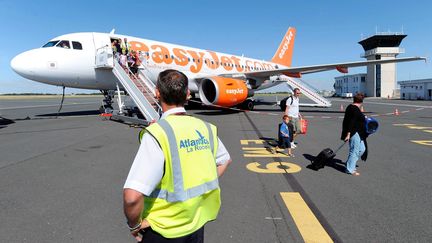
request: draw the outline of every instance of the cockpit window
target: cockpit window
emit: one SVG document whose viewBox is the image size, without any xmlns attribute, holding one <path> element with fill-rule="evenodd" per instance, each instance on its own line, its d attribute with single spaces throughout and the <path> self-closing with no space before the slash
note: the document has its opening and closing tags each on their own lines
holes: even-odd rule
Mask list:
<svg viewBox="0 0 432 243">
<path fill-rule="evenodd" d="M 80 42 L 72 41 L 72 43 L 73 49 L 82 50 L 82 44 Z"/>
<path fill-rule="evenodd" d="M 47 47 L 51 47 L 56 45 L 59 41 L 57 40 L 53 40 L 55 41 L 51 41 L 47 43 L 43 46 L 43 48 Z"/>
<path fill-rule="evenodd" d="M 68 49 L 70 49 L 70 45 L 69 41 L 65 40 L 63 40 L 59 42 L 56 46 L 57 47 Z"/>
</svg>

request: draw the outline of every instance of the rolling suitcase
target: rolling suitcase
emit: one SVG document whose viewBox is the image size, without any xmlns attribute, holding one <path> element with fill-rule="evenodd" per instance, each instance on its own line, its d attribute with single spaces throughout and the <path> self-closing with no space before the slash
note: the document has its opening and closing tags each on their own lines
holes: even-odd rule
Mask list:
<svg viewBox="0 0 432 243">
<path fill-rule="evenodd" d="M 312 162 L 312 164 L 308 167 L 314 170 L 318 170 L 322 168 L 326 165 L 326 163 L 330 161 L 335 157 L 337 152 L 344 146 L 345 142 L 334 152 L 332 149 L 328 148 L 322 150 Z"/>
</svg>

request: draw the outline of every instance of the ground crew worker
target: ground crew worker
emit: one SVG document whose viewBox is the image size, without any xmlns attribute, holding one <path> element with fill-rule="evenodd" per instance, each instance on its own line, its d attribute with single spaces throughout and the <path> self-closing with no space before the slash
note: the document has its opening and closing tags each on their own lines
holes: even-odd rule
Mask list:
<svg viewBox="0 0 432 243">
<path fill-rule="evenodd" d="M 121 43 L 121 46 L 122 54 L 127 55 L 129 54 L 130 49 L 130 45 L 127 40 L 127 38 L 124 38 L 124 42 Z"/>
<path fill-rule="evenodd" d="M 187 77 L 183 73 L 173 70 L 167 70 L 159 74 L 156 90 L 156 97 L 161 103 L 163 114 L 160 120 L 148 127 L 142 137 L 140 147 L 135 158 L 124 186 L 124 211 L 129 229 L 137 241 L 148 242 L 203 242 L 204 236 L 204 225 L 209 221 L 216 219 L 221 203 L 218 179 L 225 171 L 231 160 L 229 154 L 217 135 L 217 128 L 213 125 L 194 117 L 187 115 L 183 106 L 189 93 Z"/>
</svg>

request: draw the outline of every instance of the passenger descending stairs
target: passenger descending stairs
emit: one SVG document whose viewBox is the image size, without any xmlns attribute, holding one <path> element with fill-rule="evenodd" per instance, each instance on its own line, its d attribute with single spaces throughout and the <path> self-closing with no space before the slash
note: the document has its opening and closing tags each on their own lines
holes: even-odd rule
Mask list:
<svg viewBox="0 0 432 243">
<path fill-rule="evenodd" d="M 160 117 L 159 112 L 161 108 L 155 98 L 155 91 L 154 87 L 149 84 L 153 84 L 146 76 L 141 74 L 137 76 L 132 73 L 128 68 L 126 71 L 122 68 L 120 64 L 116 62 L 112 70 L 114 74 L 120 82 L 124 88 L 133 100 L 147 121 L 157 121 Z"/>
<path fill-rule="evenodd" d="M 297 88 L 299 88 L 302 92 L 302 94 L 311 100 L 317 103 L 314 104 L 304 103 L 299 104 L 302 106 L 326 107 L 331 107 L 331 102 L 319 94 L 317 89 L 311 86 L 301 79 L 297 78 L 293 78 L 285 76 L 279 76 L 280 80 L 278 81 L 285 81 L 292 89 Z"/>
<path fill-rule="evenodd" d="M 159 120 L 161 108 L 155 97 L 155 86 L 151 80 L 142 72 L 138 75 L 134 75 L 129 69 L 125 69 L 117 62 L 108 49 L 109 47 L 103 47 L 97 50 L 95 68 L 98 69 L 112 69 L 113 73 L 135 103 L 147 121 L 150 122 Z M 141 65 L 140 69 L 146 68 L 145 65 Z"/>
</svg>

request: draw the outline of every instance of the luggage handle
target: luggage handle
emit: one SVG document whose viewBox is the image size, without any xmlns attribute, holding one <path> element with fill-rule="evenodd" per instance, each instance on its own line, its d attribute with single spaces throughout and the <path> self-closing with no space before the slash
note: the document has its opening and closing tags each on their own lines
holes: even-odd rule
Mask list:
<svg viewBox="0 0 432 243">
<path fill-rule="evenodd" d="M 334 153 L 336 154 L 346 143 L 346 141 L 344 141 L 338 148 Z"/>
</svg>

